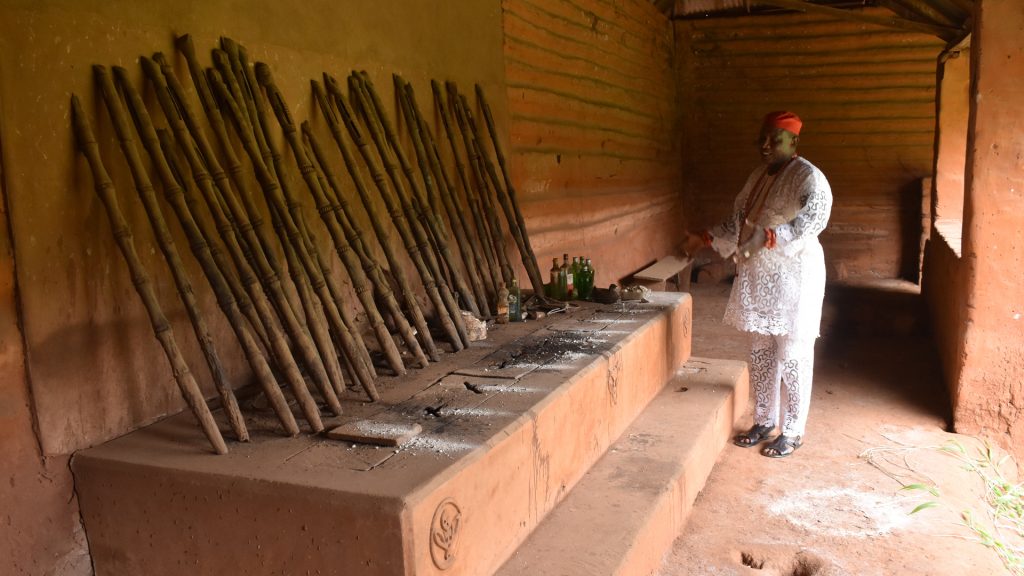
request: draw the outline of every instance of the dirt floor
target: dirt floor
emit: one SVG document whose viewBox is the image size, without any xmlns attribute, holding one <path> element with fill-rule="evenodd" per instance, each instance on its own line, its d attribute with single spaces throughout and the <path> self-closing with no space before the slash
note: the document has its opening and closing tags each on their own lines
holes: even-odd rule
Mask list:
<svg viewBox="0 0 1024 576">
<path fill-rule="evenodd" d="M 698 498 L 686 527 L 666 557 L 658 576 L 707 575 L 755 575 L 759 576 L 990 575 L 1011 574 L 994 551 L 979 542 L 978 533 L 966 527 L 965 512 L 980 526 L 990 529 L 991 520 L 983 498 L 984 483 L 977 472 L 965 469 L 968 463 L 983 461 L 976 438 L 947 433 L 948 400 L 938 375 L 938 365 L 923 322 L 915 286 L 891 283 L 874 287 L 829 288 L 816 355 L 815 384 L 805 444 L 789 459 L 768 459 L 755 449 L 727 445 Z M 693 285 L 694 307 L 693 355 L 746 360 L 747 337 L 720 323 L 730 285 Z M 1008 460 L 1001 468 L 1012 481 L 1016 476 L 1016 467 Z M 934 486 L 935 495 L 914 485 Z M 965 454 L 956 455 L 956 444 L 965 447 Z M 749 426 L 749 410 L 741 425 Z"/>
</svg>

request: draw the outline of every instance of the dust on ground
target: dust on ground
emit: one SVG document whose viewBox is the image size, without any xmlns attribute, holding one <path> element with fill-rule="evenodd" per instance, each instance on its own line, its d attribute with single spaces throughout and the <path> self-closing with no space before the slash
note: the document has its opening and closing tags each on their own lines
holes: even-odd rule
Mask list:
<svg viewBox="0 0 1024 576">
<path fill-rule="evenodd" d="M 709 575 L 766 576 L 926 576 L 999 575 L 1009 573 L 994 552 L 977 541 L 976 534 L 964 526 L 963 511 L 972 510 L 983 519 L 983 482 L 941 447 L 955 441 L 973 452 L 982 446 L 974 439 L 946 432 L 948 403 L 929 337 L 907 322 L 885 326 L 886 309 L 875 310 L 873 326 L 865 327 L 861 318 L 852 333 L 844 328 L 842 309 L 829 308 L 827 295 L 825 325 L 816 349 L 815 381 L 805 444 L 790 458 L 768 459 L 755 449 L 726 445 L 697 500 L 686 526 L 665 559 L 658 576 Z M 729 285 L 694 286 L 693 354 L 697 356 L 746 360 L 747 338 L 720 323 L 729 291 Z M 901 490 L 902 485 L 937 485 L 938 497 L 922 490 Z M 911 514 L 914 509 L 931 500 L 936 503 Z M 745 428 L 750 424 L 749 410 L 740 424 Z"/>
</svg>

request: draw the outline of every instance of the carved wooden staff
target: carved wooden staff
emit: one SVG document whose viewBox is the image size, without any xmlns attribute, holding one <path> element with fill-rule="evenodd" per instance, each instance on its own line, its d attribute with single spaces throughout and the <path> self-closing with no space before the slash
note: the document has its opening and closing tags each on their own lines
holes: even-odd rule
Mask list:
<svg viewBox="0 0 1024 576">
<path fill-rule="evenodd" d="M 305 416 L 315 430 L 319 424 L 319 412 L 296 364 L 287 340 L 278 324 L 278 320 L 268 303 L 259 280 L 251 268 L 255 259 L 234 224 L 226 201 L 214 183 L 227 187 L 226 177 L 214 158 L 211 163 L 212 177 L 200 155 L 204 151 L 213 155 L 201 131 L 198 140 L 194 141 L 186 124 L 191 123 L 191 129 L 196 131 L 195 120 L 185 98 L 181 85 L 161 54 L 156 54 L 153 59 L 160 63 L 161 69 L 150 59 L 142 59 L 143 67 L 150 79 L 169 124 L 180 142 L 193 175 L 235 264 L 241 283 L 253 302 L 261 323 L 267 331 L 268 349 L 299 402 Z M 278 282 L 276 287 L 268 284 L 266 292 L 276 299 L 279 307 L 288 304 L 279 292 L 283 289 Z M 230 269 L 225 264 L 222 269 Z M 232 279 L 228 273 L 225 278 Z"/>
<path fill-rule="evenodd" d="M 474 217 L 489 250 L 488 256 L 495 288 L 503 281 L 501 254 L 504 248 L 504 240 L 500 230 L 496 234 L 491 225 L 491 221 L 487 216 L 480 189 L 481 182 L 479 165 L 473 154 L 473 147 L 463 127 L 465 122 L 460 113 L 461 105 L 458 90 L 454 83 L 448 82 L 446 86 L 449 96 L 449 104 L 451 113 L 459 127 L 459 135 L 466 153 L 466 159 L 472 179 L 464 183 L 466 199 L 474 213 Z"/>
<path fill-rule="evenodd" d="M 226 454 L 228 449 L 202 394 L 188 366 L 177 345 L 173 331 L 154 293 L 149 276 L 137 254 L 131 231 L 118 205 L 115 188 L 103 164 L 98 145 L 77 95 L 72 95 L 72 118 L 79 148 L 89 164 L 95 183 L 96 192 L 104 204 L 114 237 L 130 271 L 133 284 L 146 309 L 156 337 L 160 343 L 171 365 L 175 380 L 181 393 L 215 452 L 219 454 Z"/>
<path fill-rule="evenodd" d="M 269 65 L 257 64 L 255 70 L 257 79 L 266 91 L 268 99 L 288 142 L 305 181 L 312 194 L 337 251 L 349 272 L 357 293 L 376 333 L 377 339 L 397 374 L 405 374 L 405 369 L 398 350 L 386 327 L 373 299 L 371 291 L 374 287 L 368 280 L 357 255 L 352 251 L 337 220 L 329 214 L 330 204 L 316 177 L 314 169 L 301 144 L 297 130 L 281 94 L 273 80 Z M 387 283 L 377 283 L 375 288 L 388 307 L 395 324 L 408 336 L 413 335 Z M 413 347 L 419 347 L 413 337 L 408 344 Z"/>
<path fill-rule="evenodd" d="M 470 185 L 454 132 L 449 121 L 449 113 L 454 109 L 446 105 L 444 97 L 438 82 L 432 79 L 431 84 L 438 115 L 441 119 L 451 151 L 455 168 L 463 194 L 459 195 L 459 190 L 453 186 L 450 189 L 461 220 L 466 224 L 468 237 L 477 239 L 471 245 L 480 270 L 485 278 L 483 282 L 489 296 L 489 302 L 495 301 L 501 279 L 487 227 L 483 222 L 476 203 L 472 201 Z M 466 206 L 470 213 L 471 218 L 466 218 L 461 206 Z"/>
<path fill-rule="evenodd" d="M 271 350 L 270 338 L 254 305 L 239 279 L 233 272 L 232 264 L 227 260 L 224 251 L 217 242 L 217 230 L 196 212 L 201 210 L 199 202 L 191 188 L 187 174 L 178 159 L 178 145 L 168 128 L 155 129 L 161 151 L 171 173 L 180 190 L 180 196 L 192 220 L 198 227 L 201 239 L 205 244 L 221 278 L 226 285 L 235 305 L 248 323 L 246 330 L 251 330 L 260 345 L 260 354 Z M 167 201 L 174 207 L 177 196 Z M 169 192 L 165 185 L 165 198 Z"/>
<path fill-rule="evenodd" d="M 429 129 L 417 105 L 412 85 L 406 82 L 402 94 L 407 114 L 407 119 L 417 152 L 420 167 L 426 181 L 429 175 L 435 186 L 427 186 L 431 210 L 439 221 L 439 226 L 443 228 L 444 221 L 439 215 L 442 210 L 447 214 L 450 227 L 460 248 L 461 259 L 470 282 L 477 305 L 475 312 L 489 319 L 490 302 L 480 278 L 474 248 L 474 243 L 469 241 L 464 226 L 451 197 L 450 181 L 441 163 L 436 146 Z"/>
<path fill-rule="evenodd" d="M 278 231 L 288 267 L 306 317 L 306 327 L 323 361 L 326 373 L 336 395 L 340 397 L 345 391 L 345 381 L 334 342 L 326 325 L 325 314 L 305 274 L 291 271 L 302 269 L 292 243 L 284 236 L 283 224 L 275 208 L 270 206 L 273 228 Z M 353 381 L 357 379 L 355 372 L 349 373 Z"/>
<path fill-rule="evenodd" d="M 472 274 L 475 278 L 474 293 L 478 293 L 478 302 L 487 302 L 482 306 L 489 318 L 489 309 L 493 300 L 488 292 L 489 282 L 484 259 L 480 254 L 476 241 L 472 241 L 472 223 L 466 217 L 461 200 L 444 161 L 437 142 L 422 113 L 416 103 L 414 92 L 409 85 L 408 92 L 419 120 L 420 131 L 423 136 L 436 182 L 439 184 L 440 199 L 458 237 L 460 233 L 468 245 L 463 253 L 467 268 L 473 270 Z M 433 91 L 436 83 L 431 81 Z M 447 122 L 447 118 L 443 118 L 443 122 Z"/>
<path fill-rule="evenodd" d="M 249 213 L 232 190 L 227 176 L 221 168 L 186 104 L 182 89 L 166 60 L 157 54 L 167 83 L 175 100 L 167 104 L 171 110 L 179 108 L 190 112 L 183 119 L 188 131 L 178 124 L 187 139 L 190 132 L 198 152 L 194 169 L 198 179 L 201 175 L 207 187 L 203 194 L 213 212 L 213 204 L 217 205 L 225 221 L 220 226 L 227 243 L 240 243 L 243 251 L 242 258 L 235 261 L 241 270 L 254 266 L 260 271 L 259 278 L 260 286 L 270 297 L 279 318 L 318 388 L 329 391 L 323 395 L 333 411 L 340 412 L 340 406 L 319 355 L 305 327 L 305 323 L 294 311 L 302 309 L 299 303 L 291 303 L 283 286 L 263 248 L 270 245 L 269 240 L 259 241 L 258 237 L 263 235 L 260 217 L 249 220 Z M 274 344 L 274 356 L 292 365 L 286 367 L 285 373 L 306 419 L 316 433 L 323 429 L 318 408 L 294 362 L 286 340 Z M 229 149 L 225 156 L 229 162 L 234 159 L 235 164 L 228 168 L 235 180 L 241 180 L 241 167 L 233 157 L 233 150 Z M 277 322 L 271 315 L 263 321 Z M 209 172 L 203 166 L 204 162 L 209 165 Z M 209 186 L 211 174 L 214 186 Z M 248 207 L 254 212 L 251 202 Z"/>
<path fill-rule="evenodd" d="M 215 240 L 216 230 L 196 212 L 198 204 L 185 179 L 185 173 L 175 157 L 178 146 L 168 129 L 156 130 L 163 158 L 154 158 L 154 163 L 165 161 L 179 188 L 175 188 L 165 184 L 165 197 L 174 208 L 191 244 L 199 246 L 197 257 L 204 269 L 221 306 L 229 320 L 247 359 L 269 403 L 288 435 L 295 436 L 300 430 L 267 357 L 273 353 L 268 333 L 263 335 L 263 348 L 261 349 L 235 299 L 220 296 L 227 290 L 228 295 L 239 293 L 248 298 L 238 279 L 233 276 L 231 270 Z M 263 326 L 253 307 L 255 319 Z"/>
<path fill-rule="evenodd" d="M 444 222 L 436 208 L 440 193 L 437 188 L 441 185 L 435 180 L 430 162 L 424 135 L 413 100 L 410 95 L 412 87 L 397 75 L 393 75 L 396 96 L 410 132 L 413 148 L 424 184 L 422 188 L 417 184 L 410 186 L 417 201 L 414 205 L 419 207 L 422 219 L 426 220 L 427 228 L 435 238 L 444 262 L 448 268 L 453 282 L 461 298 L 475 316 L 480 317 L 481 313 L 473 292 L 468 287 L 456 257 L 451 252 L 449 238 Z M 410 182 L 417 182 L 410 166 L 406 175 Z"/>
<path fill-rule="evenodd" d="M 305 280 L 301 279 L 304 271 L 299 267 L 289 266 L 285 274 L 276 257 L 271 236 L 258 233 L 257 237 L 262 243 L 262 247 L 275 273 L 279 275 L 297 319 L 310 335 L 316 345 L 320 346 L 315 335 L 323 332 L 324 319 L 317 314 L 317 308 L 309 301 L 302 301 L 302 292 L 298 288 Z M 226 51 L 215 48 L 212 52 L 212 59 L 234 100 L 245 117 L 250 129 L 256 124 L 256 114 L 252 107 L 250 95 L 242 86 L 235 76 L 233 66 Z M 263 218 L 251 199 L 243 198 L 243 207 L 247 212 L 249 218 L 258 228 L 262 228 Z M 282 245 L 287 244 L 288 238 L 281 233 L 283 225 L 276 211 L 270 209 L 271 223 Z M 328 360 L 321 355 L 321 360 L 324 364 L 329 380 L 332 373 Z M 261 150 L 265 165 L 270 165 L 271 159 L 270 152 Z M 309 318 L 321 325 L 312 331 L 307 324 Z M 295 291 L 286 290 L 290 279 Z"/>
<path fill-rule="evenodd" d="M 492 203 L 488 182 L 482 162 L 480 149 L 470 126 L 468 104 L 461 94 L 453 93 L 451 98 L 455 106 L 455 113 L 462 135 L 477 186 L 475 195 L 481 206 L 481 212 L 491 233 L 491 237 L 496 251 L 496 259 L 499 265 L 503 280 L 508 284 L 512 277 L 512 271 L 505 248 L 504 234 L 498 220 L 497 213 Z"/>
<path fill-rule="evenodd" d="M 468 180 L 463 182 L 467 201 L 473 212 L 473 217 L 481 233 L 481 238 L 487 241 L 483 244 L 497 292 L 497 287 L 503 280 L 499 255 L 504 249 L 505 244 L 500 231 L 496 234 L 492 229 L 492 225 L 484 212 L 483 202 L 480 198 L 479 189 L 480 183 L 479 166 L 473 157 L 473 147 L 468 145 L 469 140 L 463 127 L 465 123 L 458 112 L 462 106 L 459 100 L 459 91 L 454 82 L 446 82 L 445 86 L 449 95 L 449 106 L 459 128 L 459 134 L 463 142 L 463 146 L 466 150 L 466 160 L 469 164 L 469 170 L 472 175 L 472 183 Z"/>
<path fill-rule="evenodd" d="M 342 196 L 340 185 L 332 167 L 327 162 L 321 147 L 309 127 L 308 122 L 303 122 L 301 127 L 308 149 L 306 154 L 317 173 L 323 193 L 323 204 L 318 207 L 326 219 L 333 213 L 334 225 L 340 226 L 346 238 L 358 256 L 367 275 L 372 278 L 379 297 L 384 299 L 399 333 L 405 341 L 409 350 L 417 359 L 421 367 L 427 367 L 429 361 L 408 321 L 403 314 L 394 294 L 390 289 L 388 280 L 363 245 L 360 232 L 351 218 L 347 207 L 343 208 L 339 200 Z M 328 223 L 328 228 L 334 226 Z"/>
<path fill-rule="evenodd" d="M 113 123 L 119 143 L 130 169 L 137 193 L 145 209 L 159 247 L 167 263 L 207 363 L 217 391 L 222 401 L 232 429 L 239 441 L 248 441 L 248 433 L 231 386 L 226 376 L 205 320 L 199 310 L 189 275 L 184 266 L 165 221 L 149 176 L 136 147 L 129 123 L 125 117 L 121 102 L 110 75 L 104 66 L 93 65 L 94 77 Z"/>
<path fill-rule="evenodd" d="M 334 140 L 343 157 L 344 162 L 361 200 L 370 218 L 372 228 L 397 284 L 404 303 L 412 316 L 419 340 L 431 361 L 439 361 L 439 354 L 406 273 L 394 247 L 389 240 L 390 235 L 368 193 L 359 168 L 341 132 L 341 127 L 334 109 L 323 88 L 317 81 L 311 81 L 314 94 Z M 337 193 L 337 201 L 354 227 L 356 221 L 339 189 Z M 387 282 L 380 270 L 381 276 L 377 282 Z M 326 166 L 330 164 L 321 159 L 321 165 Z M 314 153 L 318 148 L 314 145 Z M 382 179 L 378 185 L 384 184 Z"/>
<path fill-rule="evenodd" d="M 274 168 L 281 164 L 281 156 L 275 146 L 269 146 L 264 150 L 262 146 L 273 141 L 269 134 L 270 127 L 266 119 L 265 105 L 253 69 L 249 64 L 247 51 L 244 46 L 236 45 L 235 51 L 229 50 L 234 43 L 228 40 L 229 56 L 237 52 L 237 64 L 243 73 L 242 75 L 251 97 L 246 102 L 253 104 L 262 129 L 262 137 L 257 140 L 266 155 L 269 154 L 271 161 L 268 167 Z M 367 372 L 375 379 L 377 374 L 374 364 L 360 330 L 349 307 L 344 305 L 341 299 L 342 290 L 332 274 L 324 274 L 329 290 L 337 303 L 343 321 L 348 330 L 355 349 L 360 356 Z M 307 240 L 307 247 L 321 265 L 321 269 L 328 270 L 323 257 L 319 252 L 308 230 L 304 230 Z M 340 341 L 338 345 L 354 381 L 359 379 L 354 367 L 344 353 L 345 343 Z M 287 179 L 278 179 L 286 198 L 292 198 L 287 186 Z M 347 337 L 343 335 L 338 336 L 343 339 Z M 232 60 L 234 67 L 236 61 Z"/>
<path fill-rule="evenodd" d="M 224 156 L 224 179 L 214 181 L 218 191 L 225 200 L 229 197 L 234 197 L 229 182 L 235 185 L 242 199 L 225 204 L 227 213 L 239 234 L 239 242 L 251 267 L 259 272 L 258 277 L 262 283 L 265 279 L 256 259 L 260 257 L 266 260 L 283 289 L 287 281 L 263 227 L 263 219 L 247 194 L 249 183 L 245 179 L 244 171 L 232 147 L 225 147 L 230 140 L 220 110 L 212 94 L 203 69 L 198 62 L 190 35 L 183 35 L 177 39 L 176 46 L 186 60 L 196 90 Z M 290 313 L 301 327 L 305 328 L 305 321 L 300 312 L 301 306 L 292 290 L 283 290 L 284 300 L 290 307 Z M 286 318 L 286 312 L 280 309 L 281 301 L 272 296 L 271 301 L 290 337 L 295 340 L 290 322 Z M 312 360 L 304 351 L 301 356 L 311 374 L 323 371 L 307 364 Z M 245 217 L 239 221 L 231 206 L 244 209 Z M 166 61 L 160 60 L 160 65 L 165 74 L 174 72 Z M 264 290 L 271 294 L 269 286 L 264 286 Z M 252 234 L 247 233 L 250 226 L 254 229 Z M 307 342 L 309 349 L 313 349 L 312 342 Z M 320 359 L 314 361 L 322 366 Z M 308 341 L 308 337 L 297 336 Z M 249 245 L 255 240 L 256 246 Z"/>
<path fill-rule="evenodd" d="M 535 294 L 543 295 L 544 282 L 526 231 L 525 221 L 517 201 L 515 192 L 501 147 L 491 112 L 481 86 L 477 83 L 475 90 L 494 149 L 496 158 L 502 171 L 505 188 L 503 189 L 497 179 L 493 165 L 486 154 L 482 154 L 485 166 L 491 178 L 509 226 L 520 252 L 522 262 L 532 283 Z M 470 116 L 470 125 L 475 131 L 476 126 Z M 476 140 L 480 141 L 479 132 L 474 132 Z M 485 148 L 481 142 L 481 151 Z"/>
<path fill-rule="evenodd" d="M 370 132 L 389 177 L 413 235 L 421 248 L 421 253 L 437 283 L 443 306 L 447 311 L 457 331 L 461 345 L 459 349 L 470 343 L 461 312 L 441 274 L 440 268 L 433 252 L 429 248 L 430 241 L 426 232 L 416 217 L 418 212 L 412 203 L 419 194 L 411 195 L 406 191 L 405 186 L 391 158 L 389 151 L 395 154 L 412 188 L 416 189 L 415 177 L 392 127 L 387 117 L 382 103 L 366 77 L 354 72 L 350 77 L 350 91 L 356 98 Z"/>
<path fill-rule="evenodd" d="M 165 59 L 159 54 L 153 57 L 160 66 L 159 71 L 147 59 L 143 59 L 143 67 L 155 88 L 158 99 L 171 128 L 180 143 L 196 182 L 236 265 L 240 279 L 248 292 L 270 337 L 271 347 L 275 361 L 287 380 L 305 418 L 315 432 L 321 432 L 324 427 L 317 407 L 294 360 L 286 338 L 278 328 L 277 319 L 264 298 L 261 285 L 275 302 L 285 326 L 305 361 L 316 354 L 295 318 L 290 305 L 285 299 L 280 281 L 265 258 L 256 258 L 254 251 L 245 252 L 238 241 L 249 235 L 248 242 L 254 242 L 252 225 L 242 228 L 241 219 L 248 223 L 237 200 L 229 201 L 233 196 L 228 180 L 194 115 L 177 78 Z M 242 216 L 237 229 L 222 209 L 222 203 L 233 214 Z M 214 118 L 220 119 L 219 111 L 212 111 L 210 117 L 216 133 L 225 132 L 221 121 L 219 131 Z M 264 280 L 258 282 L 249 263 L 250 256 Z M 196 88 L 201 95 L 207 87 L 202 83 L 203 88 Z M 233 150 L 225 153 L 230 163 Z"/>
<path fill-rule="evenodd" d="M 475 164 L 481 179 L 480 198 L 485 208 L 485 214 L 488 218 L 495 233 L 503 239 L 502 246 L 507 245 L 501 224 L 498 210 L 495 206 L 497 192 L 494 188 L 494 181 L 488 178 L 488 171 L 486 165 L 489 161 L 483 148 L 469 102 L 464 95 L 459 94 L 460 113 L 464 121 L 474 152 Z M 500 255 L 502 273 L 507 285 L 513 274 L 507 251 L 503 249 Z M 510 230 L 509 235 L 513 235 Z"/>
<path fill-rule="evenodd" d="M 280 177 L 287 173 L 276 146 L 272 145 L 263 101 L 251 69 L 243 59 L 244 49 L 229 39 L 222 38 L 231 65 L 222 67 L 222 72 L 233 92 L 242 95 L 249 120 L 249 127 L 253 132 L 266 168 L 278 183 L 289 207 L 290 216 L 301 234 L 303 246 L 323 277 L 344 329 L 333 331 L 339 348 L 336 352 L 326 325 L 332 323 L 325 315 L 334 313 L 329 307 L 316 302 L 309 279 L 306 275 L 296 248 L 285 230 L 283 216 L 269 203 L 274 219 L 274 227 L 286 250 L 290 272 L 303 289 L 302 296 L 316 344 L 321 353 L 329 379 L 337 393 L 341 394 L 345 388 L 338 356 L 339 351 L 345 360 L 353 380 L 361 383 L 366 390 L 372 390 L 371 399 L 377 399 L 373 381 L 377 375 L 366 347 L 348 308 L 341 298 L 342 290 L 329 270 L 329 265 L 317 248 L 303 218 L 301 206 L 290 191 L 286 177 Z"/>
<path fill-rule="evenodd" d="M 241 315 L 224 275 L 214 258 L 214 253 L 218 251 L 212 243 L 213 233 L 209 230 L 204 234 L 189 208 L 191 193 L 186 193 L 185 188 L 179 184 L 170 165 L 165 158 L 160 142 L 141 97 L 133 87 L 124 68 L 114 67 L 114 73 L 120 88 L 126 99 L 128 107 L 143 143 L 151 158 L 151 162 L 164 186 L 165 195 L 178 217 L 195 254 L 231 326 L 235 333 L 252 368 L 272 407 L 289 435 L 298 434 L 298 427 L 283 395 L 274 378 L 271 370 Z M 153 197 L 155 211 L 159 209 Z"/>
<path fill-rule="evenodd" d="M 173 143 L 165 140 L 171 136 L 164 130 L 165 142 L 161 145 L 161 138 L 155 130 L 141 98 L 128 79 L 123 68 L 115 67 L 114 72 L 143 143 L 163 184 L 165 196 L 177 215 L 191 247 L 205 274 L 216 296 L 218 303 L 232 328 L 255 375 L 271 406 L 287 433 L 293 436 L 299 433 L 299 428 L 275 379 L 271 369 L 247 325 L 225 276 L 230 274 L 228 268 L 223 272 L 214 255 L 218 250 L 213 242 L 214 234 L 201 218 L 194 218 L 191 207 L 196 204 L 185 186 L 180 184 L 173 167 L 164 153 L 164 148 L 173 149 Z"/>
<path fill-rule="evenodd" d="M 351 247 L 355 251 L 363 265 L 364 271 L 372 278 L 371 282 L 377 282 L 377 277 L 367 266 L 368 257 L 361 246 L 357 248 L 354 244 L 355 240 L 346 224 L 342 225 L 340 219 L 338 224 L 342 226 Z M 329 189 L 330 184 L 326 181 L 326 177 L 319 160 L 311 160 L 311 161 L 322 190 L 326 193 Z M 303 144 L 304 149 L 308 157 L 313 158 L 314 154 L 310 147 L 308 140 L 304 138 L 307 129 L 306 122 L 303 122 L 302 128 L 304 137 Z M 425 367 L 430 363 L 420 348 L 420 353 L 417 358 L 420 363 L 420 367 Z M 353 373 L 347 357 L 342 354 L 342 357 L 348 367 L 349 372 Z M 335 201 L 329 195 L 328 200 L 336 208 L 331 208 L 332 211 L 336 209 L 337 205 L 333 203 Z M 410 335 L 415 338 L 415 333 Z"/>
<path fill-rule="evenodd" d="M 351 137 L 371 174 L 373 180 L 404 245 L 419 274 L 427 294 L 433 305 L 439 321 L 453 347 L 457 351 L 464 347 L 461 337 L 445 305 L 434 277 L 425 263 L 425 259 L 410 230 L 411 227 L 401 207 L 392 195 L 387 182 L 387 178 L 381 170 L 356 120 L 355 114 L 349 105 L 341 89 L 333 78 L 325 73 L 324 80 Z M 362 199 L 377 233 L 382 246 L 386 250 L 390 250 L 390 243 L 386 242 L 386 234 L 381 226 L 384 220 L 377 217 L 374 202 L 363 194 Z M 389 255 L 389 262 L 396 277 L 401 273 L 400 263 Z"/>
<path fill-rule="evenodd" d="M 294 220 L 280 186 L 277 180 L 263 163 L 261 153 L 253 136 L 253 131 L 239 105 L 233 98 L 220 74 L 213 69 L 207 77 L 223 105 L 227 107 L 229 114 L 235 125 L 235 132 L 249 157 L 264 196 L 283 222 L 286 236 L 294 249 L 315 293 L 324 309 L 331 329 L 338 335 L 347 332 L 335 302 L 330 293 L 320 267 L 307 250 L 301 229 Z M 331 406 L 334 413 L 340 413 L 341 408 L 333 389 L 333 385 L 324 372 L 322 380 L 316 380 L 319 389 Z M 372 379 L 354 350 L 345 350 L 356 370 L 360 381 L 366 381 L 372 385 Z"/>
<path fill-rule="evenodd" d="M 438 256 L 436 261 L 450 272 L 453 286 L 459 296 L 473 314 L 480 316 L 474 297 L 468 287 L 451 251 L 443 224 L 439 221 L 436 213 L 430 209 L 427 196 L 434 187 L 422 141 L 411 131 L 414 150 L 417 158 L 427 169 L 421 173 L 424 177 L 424 187 L 428 188 L 428 192 L 423 191 L 416 176 L 416 172 L 406 155 L 386 114 L 383 104 L 368 77 L 365 73 L 360 73 L 361 86 L 369 97 L 376 117 L 409 185 L 410 203 L 424 231 L 434 240 Z M 394 78 L 395 94 L 401 108 L 403 80 L 395 74 Z M 451 313 L 460 314 L 457 305 Z M 415 128 L 414 123 L 410 123 L 410 128 Z M 469 339 L 464 339 L 467 345 Z"/>
</svg>

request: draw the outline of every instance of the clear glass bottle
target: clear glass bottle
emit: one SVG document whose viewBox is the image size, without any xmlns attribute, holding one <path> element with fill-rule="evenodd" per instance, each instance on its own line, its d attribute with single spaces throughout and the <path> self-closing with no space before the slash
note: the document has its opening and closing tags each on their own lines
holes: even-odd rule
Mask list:
<svg viewBox="0 0 1024 576">
<path fill-rule="evenodd" d="M 519 322 L 523 320 L 522 311 L 522 307 L 521 292 L 515 277 L 513 277 L 509 288 L 508 303 L 508 312 L 509 320 L 513 322 Z"/>
<path fill-rule="evenodd" d="M 563 256 L 563 262 L 561 268 L 561 280 L 564 286 L 563 295 L 563 300 L 572 300 L 574 296 L 574 280 L 567 252 Z"/>
<path fill-rule="evenodd" d="M 552 267 L 549 272 L 549 277 L 548 292 L 547 296 L 556 299 L 562 299 L 565 297 L 560 294 L 560 268 L 557 261 L 557 258 L 552 258 Z"/>
<path fill-rule="evenodd" d="M 509 320 L 509 301 L 510 293 L 503 281 L 499 283 L 499 288 L 497 296 L 496 309 L 497 307 L 496 323 L 501 324 L 507 323 Z"/>
</svg>

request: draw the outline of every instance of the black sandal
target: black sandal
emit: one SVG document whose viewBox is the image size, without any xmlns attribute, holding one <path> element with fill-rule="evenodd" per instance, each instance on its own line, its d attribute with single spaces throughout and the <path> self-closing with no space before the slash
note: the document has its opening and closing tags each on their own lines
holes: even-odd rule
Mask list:
<svg viewBox="0 0 1024 576">
<path fill-rule="evenodd" d="M 769 439 L 771 433 L 775 427 L 774 425 L 764 425 L 754 424 L 750 429 L 745 432 L 735 435 L 732 440 L 733 444 L 742 447 L 751 447 Z"/>
<path fill-rule="evenodd" d="M 784 434 L 780 434 L 776 439 L 762 448 L 760 453 L 764 456 L 771 458 L 781 458 L 789 456 L 797 450 L 802 444 L 802 436 L 788 436 Z"/>
</svg>

